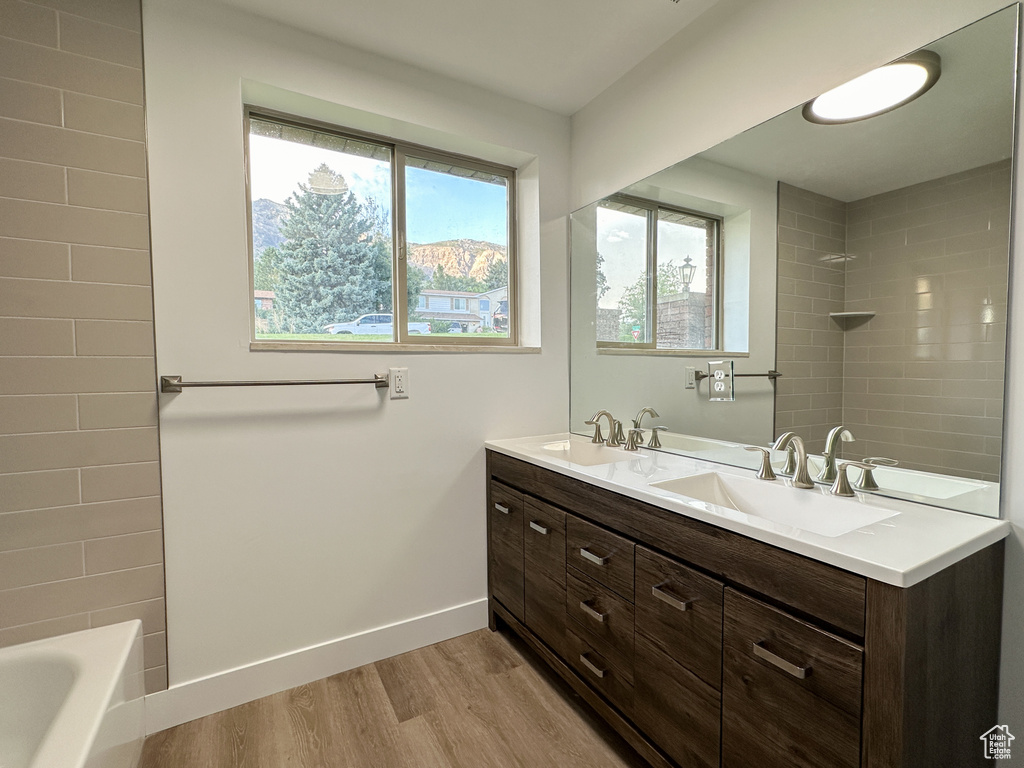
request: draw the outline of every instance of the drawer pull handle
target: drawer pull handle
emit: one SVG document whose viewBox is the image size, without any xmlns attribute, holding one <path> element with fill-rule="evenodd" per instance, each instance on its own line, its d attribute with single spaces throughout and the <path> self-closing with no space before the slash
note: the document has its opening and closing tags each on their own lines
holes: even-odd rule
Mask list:
<svg viewBox="0 0 1024 768">
<path fill-rule="evenodd" d="M 529 524 L 531 529 L 543 535 L 547 535 L 549 531 L 548 528 L 535 521 L 531 521 Z"/>
<path fill-rule="evenodd" d="M 754 655 L 764 660 L 787 673 L 799 679 L 805 679 L 812 673 L 812 666 L 798 666 L 786 660 L 766 649 L 760 642 L 752 642 L 752 648 Z"/>
<path fill-rule="evenodd" d="M 581 601 L 579 605 L 581 610 L 594 619 L 599 622 L 604 622 L 607 615 L 608 614 L 599 612 L 589 605 L 585 601 Z"/>
<path fill-rule="evenodd" d="M 611 557 L 601 557 L 591 552 L 586 547 L 580 549 L 580 555 L 585 559 L 597 565 L 602 566 L 606 565 L 609 561 Z"/>
<path fill-rule="evenodd" d="M 598 667 L 590 661 L 585 653 L 580 655 L 579 660 L 586 668 L 598 678 L 603 679 L 606 673 L 606 671 Z"/>
<path fill-rule="evenodd" d="M 494 503 L 494 508 L 498 511 L 504 514 L 508 515 L 510 511 L 509 507 L 502 505 L 498 503 Z"/>
<path fill-rule="evenodd" d="M 691 609 L 694 600 L 681 600 L 671 595 L 663 589 L 664 584 L 660 585 L 656 585 L 652 587 L 652 595 L 657 599 L 681 611 L 687 611 Z"/>
</svg>

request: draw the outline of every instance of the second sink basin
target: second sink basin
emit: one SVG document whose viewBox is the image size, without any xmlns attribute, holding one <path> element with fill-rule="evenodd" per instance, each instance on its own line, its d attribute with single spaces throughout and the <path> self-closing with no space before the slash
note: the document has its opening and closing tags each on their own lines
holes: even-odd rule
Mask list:
<svg viewBox="0 0 1024 768">
<path fill-rule="evenodd" d="M 737 511 L 749 516 L 827 537 L 836 537 L 895 516 L 897 512 L 865 504 L 857 499 L 843 498 L 824 494 L 820 489 L 802 490 L 770 482 L 711 472 L 707 472 L 655 483 L 652 486 L 686 498 Z"/>
</svg>

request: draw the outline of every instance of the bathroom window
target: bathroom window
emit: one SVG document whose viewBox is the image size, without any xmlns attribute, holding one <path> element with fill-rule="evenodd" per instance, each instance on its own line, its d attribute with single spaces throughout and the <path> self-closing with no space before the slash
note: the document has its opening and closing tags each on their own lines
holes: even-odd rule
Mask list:
<svg viewBox="0 0 1024 768">
<path fill-rule="evenodd" d="M 598 203 L 596 215 L 597 259 L 596 282 L 597 320 L 597 342 L 599 347 L 694 351 L 718 349 L 719 333 L 721 220 L 716 217 L 635 198 L 615 196 Z"/>
<path fill-rule="evenodd" d="M 254 349 L 309 343 L 321 348 L 347 349 L 375 344 L 515 345 L 515 316 L 497 325 L 489 315 L 462 319 L 469 333 L 451 336 L 429 293 L 460 293 L 455 306 L 465 312 L 470 298 L 485 294 L 515 309 L 515 169 L 249 107 L 246 111 L 247 162 L 252 290 L 266 299 L 256 302 L 253 323 Z"/>
</svg>

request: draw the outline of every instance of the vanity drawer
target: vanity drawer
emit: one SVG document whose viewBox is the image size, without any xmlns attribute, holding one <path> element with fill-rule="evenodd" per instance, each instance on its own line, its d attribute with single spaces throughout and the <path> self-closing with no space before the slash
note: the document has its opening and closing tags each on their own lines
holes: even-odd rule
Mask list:
<svg viewBox="0 0 1024 768">
<path fill-rule="evenodd" d="M 574 630 L 589 642 L 603 647 L 611 654 L 621 658 L 620 667 L 632 665 L 634 646 L 634 608 L 632 604 L 609 589 L 570 568 L 567 574 L 565 609 L 567 616 L 575 623 Z"/>
<path fill-rule="evenodd" d="M 633 702 L 633 677 L 631 669 L 624 669 L 616 663 L 614 659 L 591 644 L 577 634 L 574 627 L 570 625 L 566 632 L 567 648 L 567 660 L 572 668 L 598 692 L 627 715 L 631 715 Z"/>
<path fill-rule="evenodd" d="M 631 602 L 633 601 L 634 576 L 634 542 L 569 514 L 567 518 L 567 563 L 601 584 L 605 585 Z"/>
<path fill-rule="evenodd" d="M 643 635 L 664 654 L 683 665 L 717 690 L 721 682 L 723 584 L 664 556 L 638 546 L 635 559 L 636 576 L 635 605 L 636 632 Z"/>
<path fill-rule="evenodd" d="M 862 648 L 726 587 L 725 602 L 723 692 L 723 767 L 746 768 L 751 765 L 772 766 L 854 768 L 860 764 L 862 679 L 863 653 Z"/>
<path fill-rule="evenodd" d="M 565 544 L 565 513 L 560 509 L 525 495 L 524 502 L 525 607 L 525 624 L 538 636 L 560 655 L 564 655 L 566 575 Z"/>
<path fill-rule="evenodd" d="M 664 654 L 659 648 L 639 634 L 636 639 L 634 679 L 634 721 L 646 734 L 682 768 L 718 768 L 719 762 L 721 695 L 718 691 Z"/>
<path fill-rule="evenodd" d="M 518 620 L 523 621 L 525 613 L 524 596 L 524 503 L 522 494 L 493 480 L 489 487 L 488 512 L 488 537 L 489 541 L 488 576 L 491 594 L 503 604 Z"/>
</svg>

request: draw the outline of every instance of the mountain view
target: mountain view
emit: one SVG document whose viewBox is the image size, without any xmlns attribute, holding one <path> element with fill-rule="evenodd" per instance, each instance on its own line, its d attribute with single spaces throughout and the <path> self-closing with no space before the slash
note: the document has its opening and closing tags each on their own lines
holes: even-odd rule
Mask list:
<svg viewBox="0 0 1024 768">
<path fill-rule="evenodd" d="M 448 277 L 463 277 L 484 280 L 493 261 L 507 259 L 506 246 L 470 239 L 459 239 L 423 244 L 409 243 L 409 263 L 422 269 L 429 282 L 439 266 L 443 269 Z M 281 230 L 287 211 L 287 206 L 262 197 L 252 203 L 252 223 L 254 251 L 258 259 L 266 247 L 277 246 L 284 240 Z"/>
<path fill-rule="evenodd" d="M 279 245 L 284 239 L 280 231 L 287 210 L 287 206 L 262 197 L 252 203 L 252 224 L 254 253 L 261 254 L 265 248 Z"/>
<path fill-rule="evenodd" d="M 489 267 L 495 260 L 506 260 L 506 250 L 504 246 L 482 241 L 466 239 L 459 239 L 426 244 L 409 244 L 409 263 L 421 268 L 430 280 L 438 266 L 443 267 L 445 274 L 452 276 L 469 277 L 481 280 L 486 279 Z"/>
</svg>

